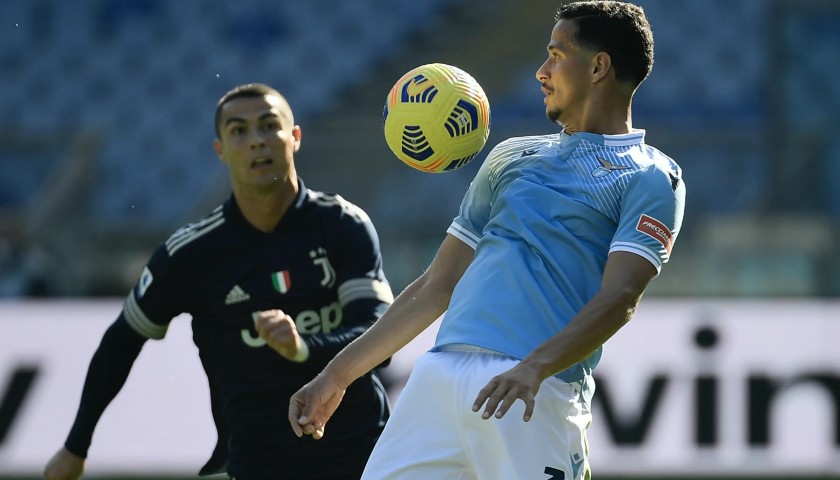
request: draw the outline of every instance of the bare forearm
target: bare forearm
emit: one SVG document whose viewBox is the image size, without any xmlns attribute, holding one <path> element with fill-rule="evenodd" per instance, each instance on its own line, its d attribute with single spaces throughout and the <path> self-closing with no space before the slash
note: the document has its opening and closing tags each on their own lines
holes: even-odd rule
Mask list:
<svg viewBox="0 0 840 480">
<path fill-rule="evenodd" d="M 542 378 L 546 378 L 566 369 L 583 360 L 602 345 L 630 320 L 641 296 L 601 293 L 597 295 L 576 315 L 564 330 L 545 341 L 522 361 L 527 364 L 532 365 L 541 372 Z"/>
<path fill-rule="evenodd" d="M 534 367 L 541 374 L 543 379 L 562 371 L 583 360 L 611 337 L 631 319 L 649 282 L 657 273 L 656 268 L 644 258 L 633 253 L 619 251 L 610 254 L 606 263 L 599 292 L 589 301 L 561 332 L 548 339 L 523 360 L 526 365 Z"/>
<path fill-rule="evenodd" d="M 449 233 L 444 240 L 428 270 L 404 290 L 376 323 L 360 337 L 351 343 L 331 361 L 323 372 L 334 377 L 335 382 L 346 388 L 351 382 L 391 356 L 417 336 L 446 311 L 454 288 L 474 258 L 474 250 L 463 242 Z"/>
<path fill-rule="evenodd" d="M 292 396 L 289 404 L 288 421 L 297 436 L 310 435 L 317 440 L 323 436 L 325 425 L 338 407 L 349 385 L 355 380 L 394 354 L 424 330 L 447 309 L 454 288 L 474 258 L 474 251 L 469 245 L 448 233 L 429 269 L 419 278 L 405 289 L 372 327 L 342 350 L 315 378 Z"/>
<path fill-rule="evenodd" d="M 316 333 L 303 336 L 308 346 L 309 353 L 308 361 L 324 364 L 336 356 L 338 352 L 360 336 L 376 322 L 378 314 L 388 305 L 376 299 L 359 299 L 343 307 L 343 318 L 341 327 L 326 333 Z"/>
<path fill-rule="evenodd" d="M 430 282 L 428 276 L 424 275 L 411 284 L 400 294 L 377 322 L 362 335 L 342 350 L 326 367 L 326 372 L 339 378 L 341 383 L 347 385 L 393 355 L 417 336 L 439 317 L 447 308 L 451 292 L 436 289 Z"/>
</svg>

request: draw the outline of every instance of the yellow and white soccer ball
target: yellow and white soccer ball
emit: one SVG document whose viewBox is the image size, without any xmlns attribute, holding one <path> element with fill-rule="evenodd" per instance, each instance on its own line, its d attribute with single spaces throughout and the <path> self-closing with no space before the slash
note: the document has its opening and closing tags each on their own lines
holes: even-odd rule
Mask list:
<svg viewBox="0 0 840 480">
<path fill-rule="evenodd" d="M 396 156 L 411 167 L 427 172 L 436 173 L 451 171 L 465 165 L 478 155 L 488 139 L 490 127 L 490 107 L 485 92 L 475 79 L 460 68 L 440 63 L 433 63 L 417 67 L 404 74 L 395 84 L 388 95 L 383 114 L 384 131 L 387 144 Z"/>
</svg>

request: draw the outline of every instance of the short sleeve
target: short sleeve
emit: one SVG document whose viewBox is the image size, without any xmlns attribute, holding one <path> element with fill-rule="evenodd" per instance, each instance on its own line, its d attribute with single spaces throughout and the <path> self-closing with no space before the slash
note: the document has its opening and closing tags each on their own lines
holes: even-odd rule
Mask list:
<svg viewBox="0 0 840 480">
<path fill-rule="evenodd" d="M 451 234 L 465 243 L 475 249 L 484 229 L 489 222 L 492 206 L 492 193 L 490 177 L 492 159 L 498 150 L 494 148 L 480 167 L 461 202 L 458 215 L 454 220 L 446 232 Z"/>
<path fill-rule="evenodd" d="M 622 198 L 620 219 L 617 231 L 611 243 L 610 251 L 625 251 L 635 253 L 647 259 L 660 271 L 663 264 L 669 260 L 672 249 L 682 224 L 685 199 L 685 186 L 678 167 L 673 163 L 670 169 L 658 168 L 654 165 L 638 173 L 628 185 Z"/>
</svg>

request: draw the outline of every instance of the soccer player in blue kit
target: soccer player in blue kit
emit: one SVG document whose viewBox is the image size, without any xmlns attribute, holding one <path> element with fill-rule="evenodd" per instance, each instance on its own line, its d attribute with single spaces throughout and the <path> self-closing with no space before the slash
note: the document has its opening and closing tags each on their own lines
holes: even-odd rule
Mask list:
<svg viewBox="0 0 840 480">
<path fill-rule="evenodd" d="M 630 320 L 647 286 L 669 258 L 683 219 L 685 191 L 680 168 L 673 160 L 644 142 L 645 132 L 632 126 L 631 105 L 634 92 L 653 67 L 653 36 L 642 8 L 615 0 L 566 3 L 558 9 L 547 47 L 547 58 L 536 72 L 549 119 L 563 126 L 561 133 L 508 139 L 492 149 L 476 175 L 430 267 L 399 296 L 372 328 L 338 354 L 317 377 L 290 398 L 289 421 L 297 435 L 329 438 L 325 426 L 352 382 L 405 345 L 443 314 L 434 347 L 418 361 L 365 470 L 363 480 L 522 479 L 590 479 L 586 431 L 591 421 L 590 402 L 594 389 L 592 373 L 599 360 L 603 344 Z"/>
<path fill-rule="evenodd" d="M 213 414 L 219 435 L 217 448 L 201 473 L 208 474 L 226 471 L 235 480 L 330 479 L 357 480 L 390 412 L 385 391 L 375 371 L 366 372 L 347 391 L 347 402 L 336 414 L 335 441 L 324 443 L 297 438 L 277 408 L 307 381 L 316 375 L 337 352 L 372 325 L 394 298 L 383 272 L 378 236 L 367 214 L 338 195 L 308 190 L 296 173 L 294 156 L 301 144 L 301 131 L 285 98 L 273 88 L 258 83 L 236 87 L 221 98 L 217 106 L 215 152 L 229 169 L 233 192 L 230 198 L 200 221 L 182 227 L 157 248 L 125 302 L 122 312 L 105 334 L 89 368 L 77 416 L 65 444 L 45 467 L 46 479 L 80 479 L 92 436 L 100 415 L 121 388 L 146 339 L 163 339 L 170 321 L 183 312 L 191 314 L 194 341 L 209 382 Z"/>
</svg>

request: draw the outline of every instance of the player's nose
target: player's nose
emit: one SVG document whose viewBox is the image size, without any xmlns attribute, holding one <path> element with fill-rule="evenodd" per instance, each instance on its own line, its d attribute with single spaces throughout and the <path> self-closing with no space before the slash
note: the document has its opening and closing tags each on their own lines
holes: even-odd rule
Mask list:
<svg viewBox="0 0 840 480">
<path fill-rule="evenodd" d="M 546 64 L 550 60 L 546 59 L 535 72 L 535 76 L 538 81 L 542 83 L 549 78 L 548 71 Z"/>
<path fill-rule="evenodd" d="M 263 147 L 266 144 L 265 139 L 260 132 L 255 132 L 250 135 L 249 141 L 251 149 L 255 149 Z"/>
</svg>

